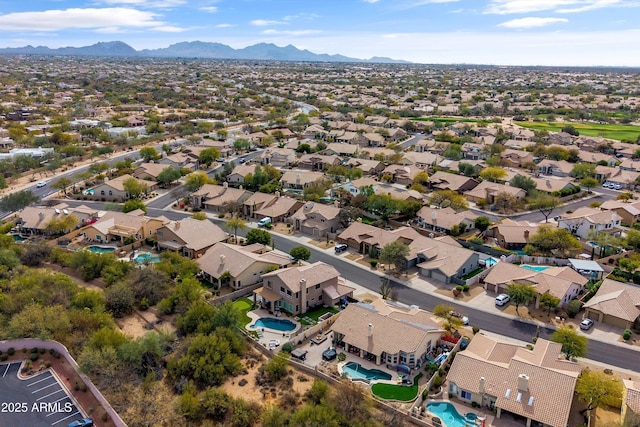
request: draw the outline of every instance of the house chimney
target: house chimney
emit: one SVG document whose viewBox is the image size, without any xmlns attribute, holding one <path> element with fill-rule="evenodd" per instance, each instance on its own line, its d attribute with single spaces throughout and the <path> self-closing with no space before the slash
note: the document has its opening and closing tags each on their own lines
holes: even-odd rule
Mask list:
<svg viewBox="0 0 640 427">
<path fill-rule="evenodd" d="M 301 176 L 298 172 L 298 174 L 296 174 L 296 185 L 300 185 L 301 181 Z"/>
<path fill-rule="evenodd" d="M 224 181 L 226 182 L 223 182 L 223 188 L 226 188 L 224 189 L 228 188 L 228 182 Z"/>
<path fill-rule="evenodd" d="M 43 212 L 39 212 L 39 219 L 42 220 L 44 219 L 44 214 Z"/>
<path fill-rule="evenodd" d="M 518 377 L 517 387 L 519 391 L 528 391 L 529 376 L 528 378 L 528 376 L 524 374 L 520 374 Z"/>
<path fill-rule="evenodd" d="M 221 253 L 219 257 L 221 265 L 224 265 L 225 263 L 225 255 L 222 254 Z"/>
<path fill-rule="evenodd" d="M 431 218 L 434 223 L 437 219 L 437 213 L 434 209 L 434 211 L 432 211 Z"/>
<path fill-rule="evenodd" d="M 275 192 L 275 197 L 278 198 L 280 197 L 280 192 L 278 191 Z"/>
<path fill-rule="evenodd" d="M 178 230 L 180 227 L 180 223 L 181 225 L 180 221 L 176 221 L 175 224 L 175 230 Z"/>
<path fill-rule="evenodd" d="M 373 333 L 373 325 L 374 324 L 370 323 L 368 325 L 368 337 L 371 338 Z"/>
<path fill-rule="evenodd" d="M 243 190 L 243 186 L 241 184 L 239 187 L 239 190 Z"/>
<path fill-rule="evenodd" d="M 483 394 L 485 391 L 484 392 L 485 386 L 485 378 L 483 377 L 480 378 L 479 387 L 479 393 Z"/>
<path fill-rule="evenodd" d="M 530 231 L 528 230 L 524 230 L 524 235 L 525 239 L 528 239 L 529 237 Z"/>
<path fill-rule="evenodd" d="M 304 298 L 306 286 L 306 279 L 302 278 L 304 279 L 300 279 L 300 283 L 299 281 L 300 287 L 301 295 L 303 295 L 303 299 Z"/>
</svg>

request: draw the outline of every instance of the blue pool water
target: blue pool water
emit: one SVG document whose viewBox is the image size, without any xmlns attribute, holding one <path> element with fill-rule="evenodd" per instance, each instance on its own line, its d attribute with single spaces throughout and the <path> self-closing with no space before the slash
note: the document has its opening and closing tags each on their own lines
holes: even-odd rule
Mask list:
<svg viewBox="0 0 640 427">
<path fill-rule="evenodd" d="M 428 411 L 440 418 L 446 427 L 463 427 L 471 425 L 476 425 L 475 420 L 477 418 L 474 413 L 473 416 L 468 419 L 457 412 L 456 408 L 450 402 L 431 402 L 426 405 Z"/>
<path fill-rule="evenodd" d="M 21 235 L 14 234 L 13 236 L 14 242 L 22 242 L 26 240 L 28 239 L 25 237 L 19 236 Z"/>
<path fill-rule="evenodd" d="M 490 267 L 498 263 L 499 261 L 491 257 L 490 257 L 485 260 L 485 265 L 488 267 Z"/>
<path fill-rule="evenodd" d="M 391 380 L 392 376 L 390 374 L 377 369 L 368 369 L 364 368 L 359 364 L 355 362 L 349 362 L 342 367 L 342 372 L 347 374 L 350 378 L 355 379 L 364 379 L 368 381 L 377 380 Z"/>
<path fill-rule="evenodd" d="M 95 253 L 107 253 L 114 252 L 116 248 L 114 247 L 94 246 L 90 246 L 89 245 L 88 250 Z"/>
<path fill-rule="evenodd" d="M 249 327 L 254 328 L 262 328 L 262 327 L 276 330 L 285 332 L 286 331 L 291 331 L 296 328 L 296 324 L 291 321 L 286 319 L 266 318 L 259 318 L 254 324 Z"/>
<path fill-rule="evenodd" d="M 151 253 L 146 252 L 138 255 L 134 258 L 134 261 L 138 263 L 145 263 L 150 262 L 155 263 L 160 261 L 160 257 L 151 254 Z"/>
<path fill-rule="evenodd" d="M 524 264 L 520 267 L 527 269 L 538 272 L 541 272 L 549 268 L 550 268 L 550 266 L 546 266 L 532 265 Z"/>
</svg>

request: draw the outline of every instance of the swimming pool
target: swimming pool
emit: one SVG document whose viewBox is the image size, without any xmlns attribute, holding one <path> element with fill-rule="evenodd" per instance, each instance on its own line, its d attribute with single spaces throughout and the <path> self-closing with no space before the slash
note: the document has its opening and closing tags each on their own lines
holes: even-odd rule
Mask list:
<svg viewBox="0 0 640 427">
<path fill-rule="evenodd" d="M 17 234 L 14 234 L 13 236 L 14 242 L 18 243 L 23 242 L 26 240 L 27 240 L 27 238 Z"/>
<path fill-rule="evenodd" d="M 364 379 L 368 381 L 379 380 L 391 380 L 392 376 L 390 374 L 377 369 L 367 369 L 362 367 L 359 363 L 353 362 L 347 362 L 342 368 L 342 372 L 347 374 L 351 379 Z"/>
<path fill-rule="evenodd" d="M 258 318 L 254 324 L 249 327 L 252 328 L 267 328 L 276 330 L 284 332 L 293 330 L 296 328 L 296 324 L 291 321 L 286 319 L 266 318 Z"/>
<path fill-rule="evenodd" d="M 133 260 L 137 263 L 146 263 L 148 262 L 155 263 L 160 261 L 160 257 L 152 254 L 148 252 L 144 252 L 139 254 Z"/>
<path fill-rule="evenodd" d="M 498 263 L 500 261 L 494 258 L 490 257 L 486 259 L 485 262 L 486 267 L 490 267 Z"/>
<path fill-rule="evenodd" d="M 527 269 L 538 272 L 541 272 L 549 268 L 551 268 L 551 266 L 532 265 L 524 264 L 520 267 Z"/>
<path fill-rule="evenodd" d="M 476 414 L 470 413 L 469 418 L 465 417 L 458 413 L 454 405 L 448 402 L 431 402 L 426 405 L 428 411 L 440 418 L 446 427 L 458 427 L 475 426 L 477 417 Z"/>
<path fill-rule="evenodd" d="M 93 245 L 95 246 L 90 246 L 89 245 L 88 250 L 95 253 L 107 253 L 114 252 L 116 248 L 115 247 L 97 246 Z"/>
</svg>

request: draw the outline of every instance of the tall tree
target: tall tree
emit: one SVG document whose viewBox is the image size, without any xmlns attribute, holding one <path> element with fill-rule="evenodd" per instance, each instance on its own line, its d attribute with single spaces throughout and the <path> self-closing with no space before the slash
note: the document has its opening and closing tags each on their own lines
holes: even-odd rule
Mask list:
<svg viewBox="0 0 640 427">
<path fill-rule="evenodd" d="M 150 147 L 146 146 L 148 147 L 142 147 L 140 150 L 140 156 L 144 161 L 145 162 L 150 162 L 150 161 L 158 159 L 160 156 L 156 149 L 154 147 Z"/>
<path fill-rule="evenodd" d="M 237 238 L 237 233 L 238 229 L 242 230 L 246 229 L 246 221 L 241 218 L 240 218 L 236 216 L 233 217 L 227 221 L 226 226 L 228 229 L 233 230 L 234 234 L 234 241 L 236 244 L 238 243 Z"/>
<path fill-rule="evenodd" d="M 537 292 L 535 288 L 531 285 L 526 284 L 522 283 L 514 283 L 508 285 L 506 289 L 506 293 L 516 305 L 516 312 L 519 316 L 518 310 L 520 305 L 528 305 L 531 300 L 535 299 Z"/>
<path fill-rule="evenodd" d="M 406 266 L 406 258 L 409 254 L 410 250 L 408 245 L 403 242 L 398 240 L 387 244 L 382 248 L 380 255 L 380 259 L 385 262 L 389 264 L 393 264 L 396 271 L 398 271 Z"/>
<path fill-rule="evenodd" d="M 567 360 L 569 360 L 575 357 L 582 357 L 586 355 L 587 351 L 587 344 L 588 340 L 587 337 L 581 335 L 570 327 L 564 326 L 559 328 L 551 335 L 550 340 L 554 342 L 562 344 L 562 352 Z"/>
<path fill-rule="evenodd" d="M 560 200 L 556 197 L 545 195 L 541 195 L 531 200 L 529 205 L 530 209 L 534 210 L 538 210 L 542 213 L 545 218 L 545 223 L 548 223 L 548 218 L 556 208 L 560 205 Z"/>
<path fill-rule="evenodd" d="M 454 311 L 454 307 L 449 305 L 443 304 L 439 304 L 434 307 L 433 311 L 433 315 L 442 320 L 442 326 L 447 332 L 452 332 L 463 326 L 463 320 L 460 318 L 453 315 Z"/>
<path fill-rule="evenodd" d="M 63 192 L 66 197 L 67 193 L 66 191 L 68 187 L 72 185 L 72 180 L 68 177 L 64 176 L 56 180 L 52 185 L 52 187 L 60 190 L 63 191 Z"/>
<path fill-rule="evenodd" d="M 220 151 L 214 147 L 210 147 L 202 150 L 199 156 L 199 162 L 203 164 L 208 168 L 216 159 L 220 158 Z"/>
<path fill-rule="evenodd" d="M 0 211 L 12 212 L 20 210 L 30 205 L 40 201 L 40 197 L 39 197 L 34 194 L 29 190 L 23 190 L 21 191 L 15 192 L 6 196 L 0 200 Z"/>
<path fill-rule="evenodd" d="M 206 184 L 211 184 L 216 182 L 210 179 L 206 173 L 202 172 L 194 172 L 186 176 L 184 187 L 187 191 L 192 192 L 196 191 Z"/>
<path fill-rule="evenodd" d="M 548 310 L 548 315 L 550 315 L 552 309 L 553 309 L 557 308 L 560 302 L 560 298 L 556 297 L 548 292 L 544 292 L 540 297 L 540 305 L 547 308 Z"/>
<path fill-rule="evenodd" d="M 480 177 L 484 179 L 484 180 L 488 180 L 492 182 L 496 182 L 507 176 L 507 172 L 503 169 L 499 167 L 488 167 L 483 169 L 480 173 Z"/>
<path fill-rule="evenodd" d="M 170 166 L 165 168 L 158 174 L 157 179 L 158 183 L 163 186 L 169 185 L 175 181 L 181 178 L 182 174 L 181 174 L 180 170 Z"/>
<path fill-rule="evenodd" d="M 587 404 L 586 413 L 598 407 L 602 404 L 617 407 L 620 403 L 623 393 L 623 385 L 619 378 L 615 376 L 606 374 L 600 371 L 594 371 L 587 368 L 581 372 L 576 384 L 576 394 L 579 400 Z"/>
<path fill-rule="evenodd" d="M 468 209 L 468 203 L 466 199 L 455 191 L 451 190 L 439 190 L 432 192 L 428 199 L 428 204 L 436 206 L 440 208 L 444 208 L 449 207 L 457 211 Z"/>
<path fill-rule="evenodd" d="M 133 177 L 126 179 L 123 183 L 123 188 L 128 194 L 130 198 L 137 198 L 148 191 L 148 186 L 144 183 Z"/>
<path fill-rule="evenodd" d="M 597 187 L 599 183 L 600 182 L 596 179 L 591 177 L 585 177 L 580 180 L 580 184 L 581 186 L 586 188 L 588 193 L 590 193 L 591 188 Z"/>
</svg>

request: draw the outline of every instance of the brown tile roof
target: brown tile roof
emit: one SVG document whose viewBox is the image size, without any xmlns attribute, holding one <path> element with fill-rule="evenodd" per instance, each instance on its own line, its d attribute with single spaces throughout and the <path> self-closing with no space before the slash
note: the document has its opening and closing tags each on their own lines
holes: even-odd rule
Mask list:
<svg viewBox="0 0 640 427">
<path fill-rule="evenodd" d="M 270 265 L 274 265 L 280 267 L 291 264 L 291 260 L 288 255 L 277 251 L 273 251 L 260 254 L 247 251 L 241 246 L 232 245 L 224 243 L 217 243 L 212 247 L 200 258 L 197 261 L 202 271 L 218 279 L 225 271 L 229 271 L 233 277 L 237 277 L 248 268 L 255 263 L 263 263 L 265 268 Z"/>
<path fill-rule="evenodd" d="M 305 279 L 307 288 L 314 286 L 332 279 L 337 279 L 341 274 L 331 265 L 321 262 L 316 262 L 307 266 L 292 267 L 271 272 L 263 275 L 264 278 L 273 277 L 277 276 L 293 293 L 300 291 L 300 280 Z"/>
<path fill-rule="evenodd" d="M 330 221 L 336 218 L 340 212 L 340 208 L 333 205 L 326 205 L 321 203 L 313 202 L 307 202 L 298 210 L 292 215 L 293 219 L 307 220 L 308 216 L 313 214 L 317 214 L 326 220 Z"/>
<path fill-rule="evenodd" d="M 598 290 L 595 296 L 586 303 L 584 307 L 593 309 L 601 312 L 606 315 L 623 319 L 627 321 L 632 322 L 640 316 L 640 287 L 630 284 L 619 282 L 609 279 L 605 279 Z"/>
<path fill-rule="evenodd" d="M 629 380 L 624 379 L 623 382 L 624 386 L 626 389 L 626 398 L 624 403 L 628 406 L 629 410 L 636 414 L 640 414 L 640 382 Z"/>
<path fill-rule="evenodd" d="M 271 202 L 264 205 L 254 213 L 271 217 L 278 217 L 284 215 L 293 209 L 297 209 L 297 207 L 302 205 L 302 202 L 295 199 L 288 197 L 282 196 L 277 198 Z"/>
<path fill-rule="evenodd" d="M 173 222 L 165 227 L 184 241 L 187 248 L 195 251 L 199 251 L 216 243 L 227 240 L 228 236 L 224 230 L 210 221 L 206 220 L 202 221 L 191 218 L 187 218 Z M 162 240 L 159 236 L 157 241 L 161 242 Z"/>
<path fill-rule="evenodd" d="M 484 383 L 484 394 L 496 397 L 496 406 L 514 413 L 554 427 L 565 427 L 569 416 L 576 382 L 580 369 L 578 364 L 564 360 L 561 355 L 561 344 L 555 343 L 539 338 L 532 351 L 512 344 L 503 344 L 491 338 L 479 334 L 474 337 L 466 351 L 457 353 L 448 375 L 448 380 L 456 384 L 458 388 L 482 395 L 481 386 L 481 379 Z M 526 388 L 519 390 L 519 378 L 522 374 L 527 377 Z"/>
</svg>

